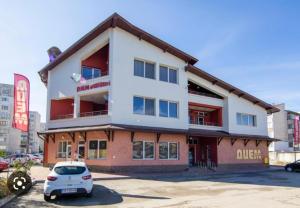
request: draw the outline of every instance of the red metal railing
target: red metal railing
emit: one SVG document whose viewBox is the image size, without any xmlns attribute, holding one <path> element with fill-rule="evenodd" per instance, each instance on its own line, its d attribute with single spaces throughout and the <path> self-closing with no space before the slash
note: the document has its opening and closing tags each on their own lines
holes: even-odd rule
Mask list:
<svg viewBox="0 0 300 208">
<path fill-rule="evenodd" d="M 83 117 L 94 116 L 103 115 L 107 115 L 108 114 L 108 110 L 100 110 L 102 111 L 97 111 L 87 112 L 83 112 L 79 113 L 79 117 Z"/>
</svg>

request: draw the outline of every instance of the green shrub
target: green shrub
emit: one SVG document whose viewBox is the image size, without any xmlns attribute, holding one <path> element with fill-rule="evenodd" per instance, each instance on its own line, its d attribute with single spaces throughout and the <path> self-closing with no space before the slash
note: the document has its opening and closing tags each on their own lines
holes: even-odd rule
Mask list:
<svg viewBox="0 0 300 208">
<path fill-rule="evenodd" d="M 0 150 L 0 157 L 5 158 L 6 156 L 6 152 L 2 150 Z"/>
<path fill-rule="evenodd" d="M 0 199 L 5 197 L 5 196 L 9 195 L 9 191 L 7 187 L 7 180 L 4 178 L 0 178 Z"/>
<path fill-rule="evenodd" d="M 15 169 L 15 171 L 18 171 L 29 172 L 31 168 L 34 164 L 34 162 L 30 160 L 24 163 L 19 162 L 21 161 L 16 160 L 15 162 L 14 160 L 13 166 Z"/>
</svg>

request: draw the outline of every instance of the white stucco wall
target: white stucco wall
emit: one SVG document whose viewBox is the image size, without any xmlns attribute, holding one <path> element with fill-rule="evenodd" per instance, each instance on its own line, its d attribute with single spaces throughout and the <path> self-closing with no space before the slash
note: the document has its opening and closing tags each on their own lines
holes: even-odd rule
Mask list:
<svg viewBox="0 0 300 208">
<path fill-rule="evenodd" d="M 48 79 L 47 127 L 54 128 L 83 125 L 94 125 L 108 123 L 149 126 L 182 129 L 186 129 L 190 127 L 188 123 L 188 102 L 198 102 L 210 105 L 223 106 L 223 126 L 221 130 L 228 131 L 232 133 L 267 135 L 267 113 L 265 109 L 233 94 L 191 73 L 184 70 L 186 63 L 182 60 L 174 56 L 131 34 L 116 27 L 117 28 L 107 30 L 63 62 L 50 71 Z M 67 119 L 63 121 L 49 121 L 51 99 L 73 97 L 75 98 L 75 104 L 78 109 L 78 95 L 76 90 L 77 84 L 69 77 L 74 73 L 80 73 L 81 67 L 81 61 L 108 43 L 109 41 L 109 71 L 110 75 L 107 79 L 111 81 L 111 86 L 107 89 L 109 93 L 109 115 L 105 118 L 85 118 Z M 155 116 L 137 115 L 133 113 L 133 96 L 139 96 L 155 98 L 156 113 Z M 134 76 L 134 58 L 156 63 L 156 80 Z M 179 118 L 169 118 L 159 117 L 159 99 L 179 102 L 178 108 Z M 188 79 L 224 97 L 223 100 L 188 94 L 187 83 Z M 178 84 L 159 81 L 159 64 L 172 67 L 178 70 Z M 237 125 L 236 116 L 238 112 L 256 115 L 257 119 L 257 126 L 254 127 Z"/>
<path fill-rule="evenodd" d="M 174 128 L 188 128 L 188 109 L 187 77 L 184 70 L 185 62 L 170 54 L 165 52 L 149 43 L 139 39 L 131 34 L 126 32 L 116 27 L 113 31 L 113 55 L 111 60 L 113 60 L 111 73 L 112 91 L 111 97 L 112 101 L 112 123 L 118 123 L 136 125 L 152 126 Z M 149 97 L 156 99 L 156 116 L 139 115 L 133 114 L 133 95 Z M 156 80 L 134 76 L 134 58 L 155 62 L 156 72 Z M 167 118 L 159 117 L 159 99 L 174 101 L 179 102 L 179 118 Z M 159 64 L 170 66 L 178 70 L 179 83 L 177 84 L 159 81 Z"/>
<path fill-rule="evenodd" d="M 216 85 L 214 85 L 210 82 L 187 71 L 188 79 L 199 85 L 216 93 L 224 97 L 223 104 L 223 130 L 227 131 L 231 133 L 247 134 L 262 135 L 268 135 L 267 128 L 267 113 L 265 109 L 257 105 L 255 105 L 247 100 L 232 93 L 230 93 L 226 90 Z M 250 126 L 237 125 L 236 114 L 238 113 L 244 113 L 249 114 L 256 115 L 257 123 L 256 127 Z M 218 105 L 217 101 L 213 103 L 207 99 L 202 99 L 203 103 L 208 104 L 213 104 Z M 190 96 L 190 101 L 193 101 L 195 99 Z"/>
</svg>

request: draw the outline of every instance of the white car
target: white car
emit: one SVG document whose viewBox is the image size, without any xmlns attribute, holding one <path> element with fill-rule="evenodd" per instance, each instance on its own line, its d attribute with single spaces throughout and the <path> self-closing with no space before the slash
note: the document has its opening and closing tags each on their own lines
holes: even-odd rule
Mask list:
<svg viewBox="0 0 300 208">
<path fill-rule="evenodd" d="M 88 168 L 84 162 L 70 161 L 63 162 L 59 162 L 53 167 L 44 184 L 44 200 L 47 201 L 51 200 L 51 196 L 56 196 L 74 194 L 84 194 L 89 197 L 92 195 L 93 184 L 93 180 Z"/>
</svg>

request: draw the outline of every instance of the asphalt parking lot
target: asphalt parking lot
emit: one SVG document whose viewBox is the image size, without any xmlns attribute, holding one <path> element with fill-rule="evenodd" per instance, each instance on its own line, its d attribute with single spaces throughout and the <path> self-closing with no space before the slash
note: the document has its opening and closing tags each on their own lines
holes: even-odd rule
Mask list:
<svg viewBox="0 0 300 208">
<path fill-rule="evenodd" d="M 131 177 L 117 177 L 98 179 L 94 180 L 94 194 L 92 198 L 88 198 L 79 196 L 72 196 L 55 199 L 50 202 L 44 202 L 42 191 L 43 184 L 39 183 L 27 194 L 19 197 L 6 206 L 11 208 L 20 207 L 77 207 L 79 206 L 96 207 L 190 207 L 237 208 L 244 207 L 284 208 L 300 207 L 300 173 L 287 173 L 283 171 L 267 171 L 269 172 L 231 174 L 227 174 L 210 176 L 199 176 L 187 177 L 184 175 L 173 176 L 169 177 L 165 175 L 152 177 L 141 177 L 137 178 Z"/>
</svg>

